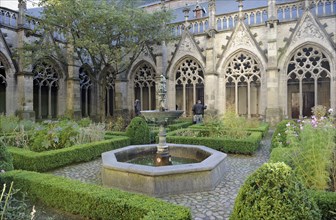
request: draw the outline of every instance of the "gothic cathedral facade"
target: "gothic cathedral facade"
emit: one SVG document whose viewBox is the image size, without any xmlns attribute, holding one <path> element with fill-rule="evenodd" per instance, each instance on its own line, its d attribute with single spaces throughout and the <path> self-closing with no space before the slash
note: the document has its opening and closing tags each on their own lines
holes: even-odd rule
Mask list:
<svg viewBox="0 0 336 220">
<path fill-rule="evenodd" d="M 38 20 L 33 18 L 26 19 L 24 6 L 15 11 L 0 7 L 0 113 L 19 115 L 24 118 L 37 119 L 52 118 L 71 113 L 75 118 L 88 117 L 96 119 L 124 114 L 132 115 L 134 99 L 139 99 L 143 110 L 156 109 L 159 103 L 156 90 L 160 74 L 166 75 L 167 81 L 167 108 L 184 110 L 184 116 L 190 116 L 193 104 L 199 99 L 208 106 L 207 113 L 220 115 L 231 109 L 244 116 L 261 118 L 273 124 L 284 118 L 298 118 L 309 117 L 313 106 L 320 104 L 336 110 L 336 0 L 295 0 L 289 1 L 265 0 L 266 5 L 244 9 L 246 1 L 231 1 L 237 9 L 232 12 L 218 13 L 219 1 L 209 0 L 182 8 L 183 19 L 172 24 L 174 34 L 177 40 L 146 48 L 128 72 L 115 77 L 112 70 L 105 70 L 94 79 L 90 78 L 90 68 L 84 65 L 80 67 L 69 66 L 65 67 L 53 60 L 42 60 L 27 67 L 18 61 L 14 61 L 13 55 L 15 48 L 30 40 L 26 33 Z M 177 11 L 183 1 L 177 0 L 165 1 L 166 4 Z M 105 80 L 104 89 L 95 82 Z M 106 95 L 104 103 L 99 102 L 101 94 Z M 160 3 L 146 6 L 149 11 Z"/>
</svg>

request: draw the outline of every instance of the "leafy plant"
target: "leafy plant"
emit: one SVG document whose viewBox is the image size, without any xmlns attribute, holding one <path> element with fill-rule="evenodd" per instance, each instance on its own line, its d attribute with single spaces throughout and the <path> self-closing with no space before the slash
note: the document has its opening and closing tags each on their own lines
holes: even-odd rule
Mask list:
<svg viewBox="0 0 336 220">
<path fill-rule="evenodd" d="M 2 114 L 0 116 L 0 131 L 3 133 L 11 133 L 15 131 L 16 128 L 17 130 L 19 123 L 19 118 L 13 115 L 9 116 L 6 116 Z"/>
<path fill-rule="evenodd" d="M 5 183 L 3 187 L 0 199 L 0 204 L 1 220 L 5 219 L 12 220 L 29 219 L 33 219 L 33 216 L 31 216 L 29 211 L 28 206 L 26 203 L 26 194 L 24 193 L 19 193 L 19 190 L 14 189 L 13 187 L 13 183 L 12 181 L 8 190 Z"/>
<path fill-rule="evenodd" d="M 9 171 L 14 169 L 13 164 L 13 160 L 12 156 L 8 151 L 5 145 L 1 144 L 0 147 L 0 170 L 1 172 L 5 171 Z"/>
<path fill-rule="evenodd" d="M 320 211 L 314 201 L 310 197 L 305 187 L 296 177 L 292 169 L 284 163 L 269 163 L 263 165 L 249 177 L 241 188 L 235 201 L 233 212 L 230 218 L 231 220 L 270 219 L 303 219 L 310 220 L 321 219 Z"/>
<path fill-rule="evenodd" d="M 104 140 L 105 132 L 105 124 L 99 123 L 97 124 L 91 124 L 85 127 L 83 127 L 79 128 L 79 132 L 77 136 L 76 137 L 76 143 L 79 144 L 87 143 Z"/>
</svg>

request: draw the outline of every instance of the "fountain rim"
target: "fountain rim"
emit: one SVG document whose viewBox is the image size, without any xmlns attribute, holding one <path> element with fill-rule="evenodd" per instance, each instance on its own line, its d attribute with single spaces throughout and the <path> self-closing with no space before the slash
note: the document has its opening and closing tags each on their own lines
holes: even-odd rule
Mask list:
<svg viewBox="0 0 336 220">
<path fill-rule="evenodd" d="M 156 148 L 158 144 L 138 145 L 133 145 L 118 149 L 106 152 L 102 154 L 103 167 L 109 169 L 117 170 L 125 172 L 134 173 L 151 176 L 158 176 L 170 174 L 179 174 L 195 172 L 211 170 L 219 164 L 221 160 L 225 158 L 228 155 L 226 154 L 201 145 L 197 145 L 177 144 L 167 143 L 168 148 L 169 147 L 198 148 L 201 150 L 208 152 L 210 156 L 200 162 L 196 163 L 181 164 L 177 165 L 159 166 L 153 166 L 134 164 L 129 163 L 125 162 L 119 162 L 114 154 L 127 150 L 135 148 L 139 148 L 150 147 Z"/>
</svg>

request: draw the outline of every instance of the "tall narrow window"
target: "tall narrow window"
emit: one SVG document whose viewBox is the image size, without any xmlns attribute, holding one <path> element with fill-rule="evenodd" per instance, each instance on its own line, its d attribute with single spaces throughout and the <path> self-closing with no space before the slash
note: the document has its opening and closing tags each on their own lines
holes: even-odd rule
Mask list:
<svg viewBox="0 0 336 220">
<path fill-rule="evenodd" d="M 34 80 L 33 78 L 34 84 L 34 110 L 38 119 L 47 118 L 55 118 L 57 115 L 57 96 L 58 90 L 59 76 L 56 71 L 53 65 L 46 61 L 40 61 L 33 67 Z"/>
<path fill-rule="evenodd" d="M 85 68 L 80 68 L 79 73 L 80 84 L 81 102 L 81 109 L 82 115 L 83 117 L 87 117 L 90 116 L 91 95 L 91 90 L 92 84 L 88 74 Z"/>
<path fill-rule="evenodd" d="M 2 62 L 0 60 L 0 114 L 5 114 L 6 112 L 6 85 L 7 87 L 6 75 L 5 68 Z"/>
<path fill-rule="evenodd" d="M 179 65 L 176 72 L 175 78 L 176 100 L 177 109 L 184 110 L 186 116 L 192 115 L 192 106 L 200 99 L 204 104 L 204 76 L 203 71 L 199 63 L 195 60 L 191 58 L 185 58 Z"/>
<path fill-rule="evenodd" d="M 287 67 L 287 88 L 288 94 L 287 98 L 288 102 L 288 115 L 294 118 L 301 118 L 307 116 L 311 116 L 311 108 L 317 105 L 323 105 L 330 108 L 330 102 L 331 92 L 330 85 L 331 87 L 330 78 L 331 78 L 329 61 L 319 48 L 312 46 L 306 46 L 297 50 L 290 60 Z"/>
<path fill-rule="evenodd" d="M 156 74 L 153 68 L 147 63 L 143 63 L 136 69 L 134 81 L 134 93 L 135 99 L 136 99 L 140 100 L 141 106 L 141 110 L 151 110 L 155 109 L 155 105 L 156 105 L 155 101 L 156 97 L 155 86 L 155 78 Z"/>
<path fill-rule="evenodd" d="M 259 110 L 258 108 L 260 100 L 259 95 L 260 97 L 261 76 L 260 65 L 250 54 L 243 52 L 239 52 L 234 55 L 229 61 L 225 69 L 225 78 L 226 86 L 225 90 L 226 98 L 226 107 L 232 105 L 237 113 L 241 115 L 247 115 L 248 117 L 255 116 L 259 116 Z"/>
<path fill-rule="evenodd" d="M 112 72 L 108 72 L 105 79 L 106 79 L 106 89 L 105 106 L 105 112 L 107 117 L 113 116 L 114 106 L 114 101 L 115 91 L 114 93 L 115 85 L 115 80 L 114 75 Z"/>
</svg>

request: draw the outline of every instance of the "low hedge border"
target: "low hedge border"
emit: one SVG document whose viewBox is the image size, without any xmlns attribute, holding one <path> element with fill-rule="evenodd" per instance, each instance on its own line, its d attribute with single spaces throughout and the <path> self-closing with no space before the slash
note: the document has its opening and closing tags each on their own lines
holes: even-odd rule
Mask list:
<svg viewBox="0 0 336 220">
<path fill-rule="evenodd" d="M 194 137 L 180 136 L 176 136 L 177 133 L 184 129 L 180 129 L 175 131 L 167 133 L 167 142 L 171 143 L 182 144 L 187 144 L 202 145 L 227 153 L 251 154 L 252 154 L 259 148 L 259 144 L 262 138 L 262 134 L 259 132 L 252 132 L 247 138 L 243 139 L 218 138 L 202 137 Z"/>
<path fill-rule="evenodd" d="M 247 128 L 246 131 L 257 132 L 261 132 L 263 136 L 264 137 L 268 132 L 269 128 L 269 124 L 267 123 L 262 123 L 259 127 L 255 128 Z M 204 126 L 203 122 L 202 124 L 196 124 L 189 126 L 189 128 L 199 130 L 204 130 L 208 129 Z"/>
<path fill-rule="evenodd" d="M 115 138 L 102 141 L 72 146 L 72 147 L 48 151 L 42 152 L 35 152 L 25 149 L 13 147 L 8 147 L 8 151 L 13 155 L 13 163 L 15 169 L 21 169 L 33 171 L 43 172 L 57 168 L 74 163 L 80 162 L 89 161 L 100 156 L 104 152 L 126 146 L 130 144 L 129 137 L 113 137 Z"/>
<path fill-rule="evenodd" d="M 48 206 L 90 219 L 126 219 L 131 220 L 136 219 L 151 220 L 155 219 L 178 220 L 187 220 L 191 219 L 191 213 L 188 208 L 176 205 L 157 199 L 143 195 L 131 193 L 95 185 L 83 183 L 79 181 L 51 175 L 52 174 L 43 174 L 29 171 L 15 170 L 0 175 L 1 183 L 7 183 L 14 182 L 14 187 L 28 193 L 33 201 L 39 200 Z"/>
<path fill-rule="evenodd" d="M 182 128 L 186 128 L 192 125 L 194 123 L 191 121 L 183 121 L 181 122 L 176 123 L 169 125 L 168 124 L 168 129 L 169 127 L 170 131 L 174 131 Z"/>
</svg>

